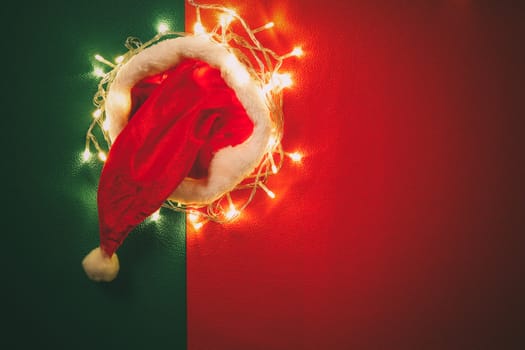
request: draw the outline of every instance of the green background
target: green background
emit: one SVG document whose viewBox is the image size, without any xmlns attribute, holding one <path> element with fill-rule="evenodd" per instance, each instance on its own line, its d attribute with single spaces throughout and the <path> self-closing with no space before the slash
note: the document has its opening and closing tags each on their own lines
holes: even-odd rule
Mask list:
<svg viewBox="0 0 525 350">
<path fill-rule="evenodd" d="M 4 298 L 2 348 L 109 349 L 184 349 L 186 344 L 185 226 L 184 217 L 164 210 L 160 223 L 145 222 L 132 233 L 118 252 L 122 269 L 116 280 L 108 284 L 93 283 L 85 275 L 80 263 L 84 256 L 98 244 L 98 224 L 96 204 L 96 189 L 101 168 L 95 163 L 81 164 L 80 155 L 84 147 L 84 137 L 93 112 L 92 97 L 96 90 L 97 80 L 90 74 L 96 61 L 92 58 L 97 52 L 111 60 L 125 52 L 124 42 L 127 36 L 135 36 L 145 41 L 154 35 L 157 22 L 162 19 L 169 20 L 172 29 L 184 30 L 184 1 L 157 1 L 97 1 L 21 2 L 9 10 L 3 9 L 4 36 L 3 59 L 4 64 L 2 136 L 4 156 L 2 176 L 4 188 L 3 234 L 7 240 L 2 257 L 5 265 L 2 291 L 8 295 Z"/>
</svg>

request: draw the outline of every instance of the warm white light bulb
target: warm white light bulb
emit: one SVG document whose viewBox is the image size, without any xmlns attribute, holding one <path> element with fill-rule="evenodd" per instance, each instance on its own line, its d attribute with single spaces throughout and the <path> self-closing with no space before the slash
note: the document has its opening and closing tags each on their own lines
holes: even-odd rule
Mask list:
<svg viewBox="0 0 525 350">
<path fill-rule="evenodd" d="M 105 76 L 105 73 L 102 68 L 98 67 L 95 67 L 93 73 L 95 76 L 100 77 L 101 77 L 101 78 Z"/>
<path fill-rule="evenodd" d="M 270 29 L 274 27 L 274 22 L 269 22 L 262 28 L 266 29 Z"/>
<path fill-rule="evenodd" d="M 168 24 L 164 22 L 160 22 L 157 27 L 157 32 L 160 34 L 162 34 L 168 31 L 169 31 L 169 26 Z"/>
<path fill-rule="evenodd" d="M 281 89 L 289 87 L 293 85 L 293 82 L 290 74 L 288 73 L 274 73 L 271 78 L 269 82 L 263 87 L 263 93 L 267 93 L 270 91 L 274 90 L 278 90 L 280 91 Z"/>
<path fill-rule="evenodd" d="M 253 30 L 253 32 L 254 34 L 260 32 L 274 27 L 274 22 L 268 22 L 268 23 L 260 27 Z"/>
<path fill-rule="evenodd" d="M 195 223 L 199 220 L 199 215 L 193 212 L 190 212 L 188 215 L 188 220 L 189 218 L 190 222 Z"/>
<path fill-rule="evenodd" d="M 198 231 L 204 225 L 204 221 L 198 221 L 201 219 L 200 215 L 196 212 L 192 211 L 187 214 L 187 217 L 190 222 L 196 231 Z"/>
<path fill-rule="evenodd" d="M 296 162 L 300 162 L 302 159 L 302 154 L 298 152 L 293 152 L 295 153 L 289 153 L 288 155 L 291 159 L 292 161 Z"/>
<path fill-rule="evenodd" d="M 233 207 L 232 209 L 231 207 L 229 211 L 225 213 L 226 218 L 229 220 L 231 220 L 236 217 L 241 213 Z"/>
<path fill-rule="evenodd" d="M 219 21 L 221 25 L 221 26 L 226 27 L 234 20 L 234 12 L 232 11 L 232 12 L 223 14 L 219 17 Z"/>
<path fill-rule="evenodd" d="M 119 56 L 115 58 L 115 62 L 118 64 L 122 63 L 124 59 L 124 56 Z"/>
<path fill-rule="evenodd" d="M 304 52 L 301 47 L 295 47 L 290 54 L 292 56 L 300 57 L 303 56 Z"/>
<path fill-rule="evenodd" d="M 86 149 L 82 154 L 82 158 L 84 162 L 87 162 L 91 157 L 91 151 L 90 153 L 89 149 Z"/>
<path fill-rule="evenodd" d="M 151 218 L 152 221 L 157 221 L 159 220 L 161 216 L 160 215 L 160 209 L 159 209 L 153 213 L 150 218 Z"/>
<path fill-rule="evenodd" d="M 268 145 L 268 147 L 271 151 L 277 144 L 277 138 L 273 135 L 272 134 L 269 138 Z"/>
<path fill-rule="evenodd" d="M 103 162 L 104 162 L 108 159 L 107 158 L 106 154 L 102 151 L 101 150 L 98 154 L 98 158 Z"/>
<path fill-rule="evenodd" d="M 92 114 L 93 118 L 97 119 L 98 118 L 102 115 L 102 110 L 100 109 L 96 109 Z"/>
<path fill-rule="evenodd" d="M 276 73 L 275 75 L 274 73 L 274 78 L 278 87 L 283 88 L 289 87 L 293 85 L 293 82 L 290 74 L 289 73 L 279 74 L 281 73 Z"/>
<path fill-rule="evenodd" d="M 205 28 L 204 27 L 201 22 L 196 22 L 193 27 L 195 35 L 196 34 L 205 34 L 206 32 Z"/>
<path fill-rule="evenodd" d="M 257 184 L 259 185 L 259 187 L 263 189 L 270 198 L 274 199 L 276 196 L 274 192 L 272 191 L 265 185 L 261 182 Z"/>
<path fill-rule="evenodd" d="M 203 226 L 205 224 L 202 222 L 195 222 L 197 223 L 192 223 L 193 228 L 194 226 L 195 231 L 199 231 Z"/>
<path fill-rule="evenodd" d="M 102 62 L 105 60 L 101 55 L 97 54 L 94 56 L 97 61 Z"/>
<path fill-rule="evenodd" d="M 109 131 L 110 127 L 110 123 L 109 119 L 106 119 L 103 123 L 102 127 L 104 131 Z"/>
<path fill-rule="evenodd" d="M 278 170 L 277 166 L 276 166 L 274 163 L 271 167 L 273 174 L 277 174 Z"/>
</svg>

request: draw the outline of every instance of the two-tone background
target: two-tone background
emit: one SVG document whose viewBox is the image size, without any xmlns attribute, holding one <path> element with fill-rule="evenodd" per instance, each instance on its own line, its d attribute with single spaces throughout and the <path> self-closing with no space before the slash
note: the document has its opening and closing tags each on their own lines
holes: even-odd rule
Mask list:
<svg viewBox="0 0 525 350">
<path fill-rule="evenodd" d="M 174 30 L 191 29 L 196 15 L 182 0 L 162 1 L 88 1 L 19 2 L 3 9 L 3 47 L 2 179 L 3 191 L 2 308 L 1 349 L 517 349 L 524 345 L 524 154 L 524 7 L 521 3 L 459 0 L 415 1 L 223 0 L 256 27 L 274 20 L 275 28 L 259 37 L 281 54 L 300 44 L 307 55 L 286 65 L 295 78 L 294 88 L 285 92 L 285 148 L 305 153 L 302 165 L 286 163 L 281 173 L 267 183 L 278 196 L 273 201 L 261 193 L 236 225 L 206 225 L 198 234 L 187 228 L 184 216 L 164 211 L 160 223 L 147 222 L 134 231 L 119 251 L 122 268 L 117 280 L 109 284 L 95 284 L 86 278 L 79 262 L 98 241 L 96 189 L 100 167 L 81 165 L 79 159 L 93 108 L 91 100 L 97 85 L 91 74 L 96 52 L 112 59 L 125 51 L 123 41 L 130 35 L 146 40 L 154 35 L 158 21 L 167 21 Z"/>
</svg>

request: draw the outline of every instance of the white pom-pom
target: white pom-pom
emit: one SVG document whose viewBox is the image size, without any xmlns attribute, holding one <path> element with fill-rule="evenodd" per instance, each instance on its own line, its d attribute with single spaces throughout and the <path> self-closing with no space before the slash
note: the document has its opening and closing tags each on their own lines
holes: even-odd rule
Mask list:
<svg viewBox="0 0 525 350">
<path fill-rule="evenodd" d="M 91 280 L 99 282 L 102 281 L 109 282 L 116 278 L 119 270 L 119 262 L 118 258 L 116 254 L 114 254 L 110 257 L 102 250 L 98 246 L 90 252 L 84 259 L 82 262 L 82 265 L 87 275 Z"/>
</svg>

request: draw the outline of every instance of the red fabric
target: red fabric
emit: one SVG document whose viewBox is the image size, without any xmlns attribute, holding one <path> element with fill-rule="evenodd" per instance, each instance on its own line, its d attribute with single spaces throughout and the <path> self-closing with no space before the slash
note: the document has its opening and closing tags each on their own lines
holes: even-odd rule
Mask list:
<svg viewBox="0 0 525 350">
<path fill-rule="evenodd" d="M 216 151 L 226 146 L 242 143 L 253 132 L 253 125 L 232 89 L 228 87 L 220 75 L 220 71 L 203 62 L 194 60 L 185 60 L 174 68 L 155 76 L 144 79 L 132 91 L 133 107 L 136 111 L 130 121 L 117 138 L 110 151 L 100 179 L 98 194 L 98 203 L 101 247 L 109 255 L 113 254 L 133 228 L 159 208 L 185 177 L 190 176 L 201 178 L 206 176 L 209 163 Z"/>
</svg>

